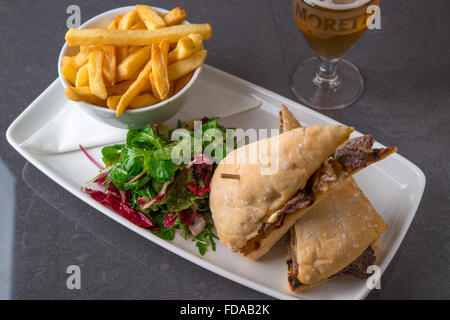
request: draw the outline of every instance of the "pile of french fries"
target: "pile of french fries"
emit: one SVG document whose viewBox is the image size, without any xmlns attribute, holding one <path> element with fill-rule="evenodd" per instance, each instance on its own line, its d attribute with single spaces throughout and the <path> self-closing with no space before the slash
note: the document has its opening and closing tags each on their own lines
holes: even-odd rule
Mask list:
<svg viewBox="0 0 450 320">
<path fill-rule="evenodd" d="M 68 98 L 75 101 L 82 101 L 98 106 L 107 107 L 116 111 L 116 116 L 120 116 L 127 108 L 136 109 L 153 105 L 169 98 L 179 92 L 190 80 L 196 68 L 202 65 L 206 57 L 207 51 L 202 49 L 203 41 L 211 37 L 212 33 L 210 24 L 181 24 L 186 17 L 186 11 L 179 7 L 160 15 L 149 5 L 136 5 L 136 9 L 115 17 L 106 29 L 71 29 L 65 34 L 68 46 L 80 46 L 79 54 L 72 56 L 63 56 L 61 73 L 72 86 L 68 86 L 65 93 Z"/>
</svg>

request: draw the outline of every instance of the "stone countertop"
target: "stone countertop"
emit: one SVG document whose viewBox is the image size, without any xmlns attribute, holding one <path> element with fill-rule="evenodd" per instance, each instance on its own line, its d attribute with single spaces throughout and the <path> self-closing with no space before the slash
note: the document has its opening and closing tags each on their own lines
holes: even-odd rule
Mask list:
<svg viewBox="0 0 450 320">
<path fill-rule="evenodd" d="M 148 241 L 104 216 L 64 190 L 23 159 L 6 141 L 5 133 L 8 126 L 57 76 L 56 63 L 66 30 L 66 9 L 73 1 L 16 0 L 0 2 L 0 27 L 2 40 L 0 78 L 0 129 L 3 135 L 0 141 L 0 277 L 0 298 L 91 299 L 262 299 L 271 298 L 203 269 Z M 323 113 L 337 120 L 355 126 L 357 130 L 371 133 L 384 144 L 398 146 L 401 154 L 419 166 L 426 173 L 427 183 L 423 198 L 414 220 L 400 248 L 382 279 L 382 290 L 373 290 L 368 299 L 450 299 L 450 281 L 448 277 L 450 249 L 449 199 L 450 133 L 450 21 L 448 17 L 450 2 L 446 0 L 434 0 L 432 5 L 422 0 L 382 1 L 382 29 L 369 32 L 346 57 L 360 68 L 366 82 L 365 92 L 356 104 L 344 110 Z M 207 42 L 208 64 L 295 100 L 290 88 L 290 77 L 299 63 L 313 55 L 294 23 L 289 1 L 237 0 L 155 1 L 151 5 L 169 8 L 180 6 L 186 8 L 191 22 L 211 22 L 215 35 Z M 134 3 L 126 1 L 93 1 L 79 0 L 82 22 L 106 10 Z M 68 290 L 66 286 L 66 267 L 74 263 L 83 269 L 82 290 Z"/>
</svg>

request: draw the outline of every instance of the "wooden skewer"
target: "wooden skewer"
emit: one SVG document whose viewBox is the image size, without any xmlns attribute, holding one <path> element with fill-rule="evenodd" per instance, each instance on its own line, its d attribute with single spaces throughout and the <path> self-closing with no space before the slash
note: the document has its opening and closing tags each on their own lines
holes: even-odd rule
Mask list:
<svg viewBox="0 0 450 320">
<path fill-rule="evenodd" d="M 221 176 L 221 178 L 228 179 L 235 179 L 239 180 L 240 179 L 240 175 L 234 174 L 230 174 L 222 173 Z"/>
</svg>

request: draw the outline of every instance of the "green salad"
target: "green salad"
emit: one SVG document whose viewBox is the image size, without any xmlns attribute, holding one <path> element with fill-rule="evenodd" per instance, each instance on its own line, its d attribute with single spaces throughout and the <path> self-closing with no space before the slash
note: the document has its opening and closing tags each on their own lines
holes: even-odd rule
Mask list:
<svg viewBox="0 0 450 320">
<path fill-rule="evenodd" d="M 214 251 L 217 237 L 212 231 L 213 227 L 209 204 L 210 182 L 216 165 L 227 153 L 225 128 L 217 123 L 217 119 L 204 118 L 195 125 L 193 121 L 185 123 L 179 121 L 177 127 L 171 130 L 163 125 L 149 125 L 141 130 L 130 130 L 127 135 L 126 143 L 104 147 L 102 151 L 104 166 L 98 163 L 80 146 L 85 155 L 100 169 L 100 173 L 89 182 L 94 188 L 81 188 L 95 200 L 114 211 L 138 226 L 147 229 L 154 234 L 166 240 L 174 239 L 176 230 L 186 239 L 190 238 L 195 242 L 201 255 L 205 254 L 208 246 Z M 202 150 L 210 150 L 208 156 L 203 155 Z"/>
</svg>

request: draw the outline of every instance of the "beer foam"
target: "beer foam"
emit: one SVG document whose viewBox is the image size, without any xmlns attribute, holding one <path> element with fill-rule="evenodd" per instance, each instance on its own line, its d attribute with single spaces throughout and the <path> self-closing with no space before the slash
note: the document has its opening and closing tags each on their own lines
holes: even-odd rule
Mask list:
<svg viewBox="0 0 450 320">
<path fill-rule="evenodd" d="M 346 10 L 359 7 L 364 5 L 372 1 L 373 0 L 304 0 L 304 2 L 312 6 L 317 6 L 333 10 Z"/>
</svg>

